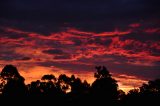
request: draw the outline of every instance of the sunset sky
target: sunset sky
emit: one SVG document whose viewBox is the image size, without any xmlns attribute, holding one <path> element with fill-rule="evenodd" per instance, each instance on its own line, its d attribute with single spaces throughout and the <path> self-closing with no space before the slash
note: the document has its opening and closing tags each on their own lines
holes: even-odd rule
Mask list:
<svg viewBox="0 0 160 106">
<path fill-rule="evenodd" d="M 138 87 L 143 83 L 149 80 L 160 78 L 160 0 L 0 0 L 0 71 L 7 64 L 12 64 L 16 66 L 21 74 L 26 79 L 26 83 L 39 79 L 43 74 L 53 74 L 57 76 L 60 74 L 65 74 L 69 75 L 74 74 L 81 78 L 86 80 L 91 83 L 94 79 L 95 66 L 100 65 L 106 66 L 113 76 L 118 82 L 119 88 L 126 91 L 132 88 Z"/>
</svg>

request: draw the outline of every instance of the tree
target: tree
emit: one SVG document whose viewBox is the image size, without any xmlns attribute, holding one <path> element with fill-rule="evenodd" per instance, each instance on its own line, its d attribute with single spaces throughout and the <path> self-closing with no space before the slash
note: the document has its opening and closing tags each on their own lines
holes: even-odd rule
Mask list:
<svg viewBox="0 0 160 106">
<path fill-rule="evenodd" d="M 71 102 L 77 103 L 83 105 L 85 105 L 83 104 L 89 101 L 87 101 L 90 88 L 90 84 L 87 83 L 89 82 L 85 81 L 87 80 L 83 81 L 79 78 L 78 77 L 76 78 L 73 74 L 71 77 L 70 87 L 71 85 L 71 92 L 67 95 L 71 95 L 70 96 L 71 99 L 69 99 L 73 101 Z"/>
<path fill-rule="evenodd" d="M 119 91 L 118 89 L 118 99 L 119 101 L 123 100 L 123 99 L 126 95 L 124 91 L 120 89 Z"/>
<path fill-rule="evenodd" d="M 51 75 L 46 75 L 42 76 L 41 80 L 54 81 L 55 83 L 57 79 L 56 78 L 54 75 L 50 74 Z"/>
<path fill-rule="evenodd" d="M 102 66 L 104 67 L 100 66 L 97 66 L 95 67 L 97 71 L 94 75 L 95 78 L 100 79 L 107 78 L 111 78 L 111 74 L 109 72 L 106 67 Z"/>
<path fill-rule="evenodd" d="M 115 103 L 118 98 L 118 85 L 115 79 L 114 80 L 109 72 L 106 67 L 99 66 L 95 68 L 97 69 L 97 71 L 94 76 L 95 76 L 96 80 L 92 83 L 91 90 L 92 95 L 93 99 L 93 101 L 99 104 L 107 103 L 105 102 L 107 101 L 109 103 Z"/>
<path fill-rule="evenodd" d="M 143 93 L 147 92 L 150 93 L 155 93 L 160 94 L 160 79 L 157 79 L 153 81 L 148 81 L 148 84 L 143 84 L 140 88 L 140 92 Z"/>
<path fill-rule="evenodd" d="M 61 90 L 65 93 L 70 92 L 71 88 L 70 84 L 71 82 L 71 78 L 64 74 L 61 74 L 58 79 L 57 85 L 58 84 L 60 86 Z"/>
<path fill-rule="evenodd" d="M 42 91 L 41 86 L 41 81 L 39 80 L 35 81 L 33 81 L 29 84 L 27 85 L 29 92 L 29 96 L 33 96 L 37 97 L 40 96 L 38 97 L 42 96 L 43 89 Z"/>
<path fill-rule="evenodd" d="M 150 81 L 149 80 L 147 84 L 143 84 L 140 88 L 140 92 L 141 98 L 144 98 L 140 101 L 142 101 L 147 104 L 152 103 L 154 105 L 155 104 L 156 105 L 160 105 L 160 101 L 159 103 L 160 97 L 160 79 L 155 79 L 157 80 Z"/>
<path fill-rule="evenodd" d="M 139 89 L 131 89 L 127 94 L 121 101 L 122 103 L 123 101 L 123 105 L 126 106 L 130 106 L 131 104 L 137 106 L 138 104 L 139 106 L 141 102 L 141 98 L 139 93 Z"/>
<path fill-rule="evenodd" d="M 46 81 L 45 82 L 41 82 L 41 87 L 43 90 L 44 95 L 47 96 L 51 97 L 58 98 L 58 97 L 62 92 L 62 91 L 57 83 L 57 79 L 54 75 L 50 74 L 51 75 L 46 75 L 42 76 L 41 80 L 42 78 L 42 81 Z"/>
<path fill-rule="evenodd" d="M 21 76 L 20 75 L 16 67 L 12 65 L 6 65 L 2 70 L 1 74 L 0 74 L 3 79 L 5 80 L 16 79 L 20 79 L 20 78 L 24 80 L 25 79 Z"/>
<path fill-rule="evenodd" d="M 149 82 L 144 84 L 140 87 L 138 88 L 140 89 L 134 89 L 130 90 L 123 100 L 125 105 L 127 106 L 131 104 L 134 105 L 150 105 L 148 104 L 154 105 L 158 105 L 156 106 L 160 105 L 159 101 L 160 99 L 159 100 L 160 96 L 160 79 L 157 79 L 153 81 L 147 81 Z"/>
<path fill-rule="evenodd" d="M 0 75 L 2 79 L 4 83 L 5 81 L 5 83 L 2 90 L 2 95 L 5 96 L 16 96 L 14 97 L 22 96 L 26 96 L 27 92 L 27 89 L 24 83 L 24 79 L 25 80 L 19 73 L 16 67 L 12 65 L 7 65 L 2 69 L 2 73 L 1 71 Z"/>
</svg>

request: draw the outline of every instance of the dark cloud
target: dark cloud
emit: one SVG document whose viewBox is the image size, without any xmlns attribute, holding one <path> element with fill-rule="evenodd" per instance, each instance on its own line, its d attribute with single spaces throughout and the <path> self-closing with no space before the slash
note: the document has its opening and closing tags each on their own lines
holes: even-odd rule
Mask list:
<svg viewBox="0 0 160 106">
<path fill-rule="evenodd" d="M 24 57 L 19 60 L 27 61 L 32 59 L 29 57 Z"/>
<path fill-rule="evenodd" d="M 56 48 L 64 48 L 66 46 L 60 42 L 55 40 L 45 39 L 37 39 L 36 41 L 36 45 L 39 45 L 37 46 L 42 45 L 46 45 L 47 47 Z"/>
<path fill-rule="evenodd" d="M 103 37 L 105 38 L 101 37 L 91 37 L 93 38 L 89 38 L 86 43 L 89 44 L 93 44 L 97 45 L 108 46 L 112 43 L 112 39 L 108 37 Z"/>
<path fill-rule="evenodd" d="M 23 56 L 23 55 L 15 53 L 12 51 L 4 51 L 6 52 L 1 53 L 3 52 L 0 52 L 1 56 L 0 55 L 0 60 L 9 61 L 18 60 L 22 58 Z"/>
<path fill-rule="evenodd" d="M 49 61 L 47 62 L 38 62 L 35 64 L 42 66 L 48 67 L 53 66 L 66 70 L 71 71 L 69 72 L 75 73 L 88 72 L 88 71 L 91 72 L 95 71 L 94 66 L 86 64 L 79 64 L 77 63 L 76 65 L 76 62 L 57 62 Z"/>
<path fill-rule="evenodd" d="M 128 40 L 126 39 L 137 40 L 143 42 L 147 41 L 148 40 L 155 41 L 159 41 L 160 39 L 159 34 L 150 34 L 144 33 L 138 32 L 140 33 L 134 33 L 128 34 L 122 37 L 119 38 L 122 40 Z"/>
<path fill-rule="evenodd" d="M 65 26 L 64 22 L 60 23 L 62 22 L 54 22 L 56 21 L 50 22 L 45 21 L 47 20 L 42 21 L 34 20 L 30 19 L 32 20 L 25 19 L 27 20 L 22 20 L 12 19 L 2 18 L 0 17 L 1 20 L 0 21 L 1 26 L 6 27 L 14 28 L 17 29 L 22 30 L 26 32 L 41 34 L 44 36 L 48 36 L 52 33 L 62 31 L 66 29 Z"/>
<path fill-rule="evenodd" d="M 153 56 L 160 56 L 160 49 L 152 48 L 150 50 L 150 54 Z"/>
<path fill-rule="evenodd" d="M 60 55 L 65 53 L 61 50 L 59 49 L 49 49 L 47 50 L 42 51 L 43 53 L 50 54 L 59 54 Z"/>
<path fill-rule="evenodd" d="M 6 37 L 10 39 L 16 39 L 23 38 L 27 38 L 28 36 L 28 35 L 23 33 L 22 35 L 22 33 L 18 33 L 13 31 L 7 31 L 7 28 L 0 28 L 0 37 L 2 38 L 6 38 Z"/>
<path fill-rule="evenodd" d="M 12 20 L 17 20 L 20 22 L 12 24 L 15 26 L 29 31 L 38 32 L 45 35 L 49 35 L 51 31 L 52 32 L 63 30 L 63 27 L 75 27 L 82 30 L 89 31 L 99 32 L 106 31 L 112 31 L 115 27 L 119 27 L 122 29 L 132 22 L 135 22 L 152 18 L 156 18 L 160 17 L 159 6 L 160 2 L 157 0 L 123 0 L 119 1 L 115 0 L 93 0 L 95 1 L 87 0 L 88 1 L 81 0 L 77 1 L 69 0 L 53 0 L 55 1 L 49 0 L 34 0 L 36 1 L 30 0 L 1 0 L 0 11 L 1 11 L 1 15 L 0 17 L 5 19 Z M 31 23 L 33 25 L 26 25 L 22 23 L 27 23 L 27 24 Z M 22 26 L 24 27 L 19 27 Z"/>
<path fill-rule="evenodd" d="M 112 43 L 112 39 L 105 39 L 104 41 L 104 45 L 107 46 L 111 44 Z"/>
<path fill-rule="evenodd" d="M 79 46 L 84 43 L 83 42 L 81 39 L 79 39 L 75 38 L 77 39 L 72 39 L 72 41 L 73 41 L 75 46 Z"/>
<path fill-rule="evenodd" d="M 116 70 L 120 70 L 118 71 L 113 71 L 114 73 L 118 73 L 130 75 L 133 75 L 141 78 L 144 79 L 148 80 L 149 79 L 155 79 L 159 77 L 160 75 L 159 68 L 160 70 L 159 66 L 149 67 L 151 66 L 142 66 L 128 65 L 124 64 L 116 65 L 116 67 L 111 66 L 113 67 L 111 68 L 112 67 L 108 64 L 109 69 Z"/>
</svg>

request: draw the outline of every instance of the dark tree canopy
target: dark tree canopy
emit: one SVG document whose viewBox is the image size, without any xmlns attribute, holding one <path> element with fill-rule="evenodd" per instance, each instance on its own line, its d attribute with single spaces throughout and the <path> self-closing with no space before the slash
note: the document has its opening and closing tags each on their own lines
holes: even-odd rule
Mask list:
<svg viewBox="0 0 160 106">
<path fill-rule="evenodd" d="M 97 68 L 96 66 L 97 72 L 96 71 L 95 76 L 96 80 L 92 83 L 91 89 L 93 97 L 95 97 L 92 99 L 96 99 L 93 101 L 96 103 L 102 104 L 106 102 L 107 100 L 109 104 L 109 102 L 115 102 L 117 100 L 118 96 L 118 85 L 115 79 L 113 79 L 111 75 L 107 69 L 106 67 L 98 66 Z"/>
<path fill-rule="evenodd" d="M 7 83 L 3 86 L 2 93 L 3 96 L 25 96 L 27 93 L 27 89 L 24 83 L 24 79 L 19 73 L 16 67 L 12 65 L 6 65 L 2 70 L 1 74 L 0 75 L 2 79 L 3 80 Z"/>
<path fill-rule="evenodd" d="M 22 78 L 19 73 L 16 67 L 12 65 L 6 65 L 2 70 L 1 74 L 0 74 L 2 78 L 6 80 L 11 79 L 20 78 L 21 77 Z"/>
<path fill-rule="evenodd" d="M 97 71 L 94 75 L 95 78 L 99 79 L 106 78 L 110 78 L 111 76 L 111 75 L 105 66 L 97 66 L 95 67 Z"/>
<path fill-rule="evenodd" d="M 51 81 L 52 80 L 56 81 L 56 77 L 54 75 L 50 74 L 51 75 L 45 75 L 40 79 L 42 80 L 46 80 Z"/>
<path fill-rule="evenodd" d="M 153 81 L 149 81 L 148 84 L 144 84 L 140 87 L 140 91 L 143 92 L 157 93 L 159 93 L 160 95 L 160 79 L 157 79 Z"/>
</svg>

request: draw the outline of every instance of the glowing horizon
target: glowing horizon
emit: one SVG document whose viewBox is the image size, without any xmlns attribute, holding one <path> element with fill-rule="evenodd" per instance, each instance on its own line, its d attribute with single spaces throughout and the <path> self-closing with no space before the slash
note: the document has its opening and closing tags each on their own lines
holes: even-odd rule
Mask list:
<svg viewBox="0 0 160 106">
<path fill-rule="evenodd" d="M 28 68 L 29 72 L 22 67 L 18 68 L 17 66 L 17 68 L 19 71 L 21 76 L 23 76 L 25 79 L 25 84 L 29 84 L 33 81 L 41 80 L 41 79 L 43 75 L 52 74 L 56 76 L 58 79 L 58 76 L 62 74 L 66 74 L 68 76 L 75 75 L 75 76 L 80 78 L 83 82 L 85 80 L 90 84 L 92 84 L 95 80 L 94 76 L 94 72 L 83 73 L 79 74 L 73 73 L 66 73 L 66 70 L 56 69 L 54 70 L 56 71 L 53 71 L 55 67 L 54 68 L 52 67 L 48 68 L 50 67 L 44 67 L 38 66 L 36 67 Z M 113 78 L 117 81 L 118 87 L 119 85 L 118 89 L 120 89 L 124 91 L 126 93 L 130 90 L 132 89 L 139 88 L 142 84 L 147 82 L 148 81 L 138 79 L 134 76 L 128 76 L 124 74 L 120 75 L 117 75 L 119 76 L 113 75 L 112 74 L 112 78 Z M 124 83 L 122 82 L 128 83 L 132 83 L 133 86 L 129 85 L 122 84 Z M 0 67 L 0 73 L 3 68 L 4 67 Z M 96 72 L 95 68 L 94 71 Z M 19 70 L 20 68 L 22 70 Z M 127 78 L 127 82 L 126 80 Z M 36 72 L 37 71 L 39 72 Z"/>
</svg>

